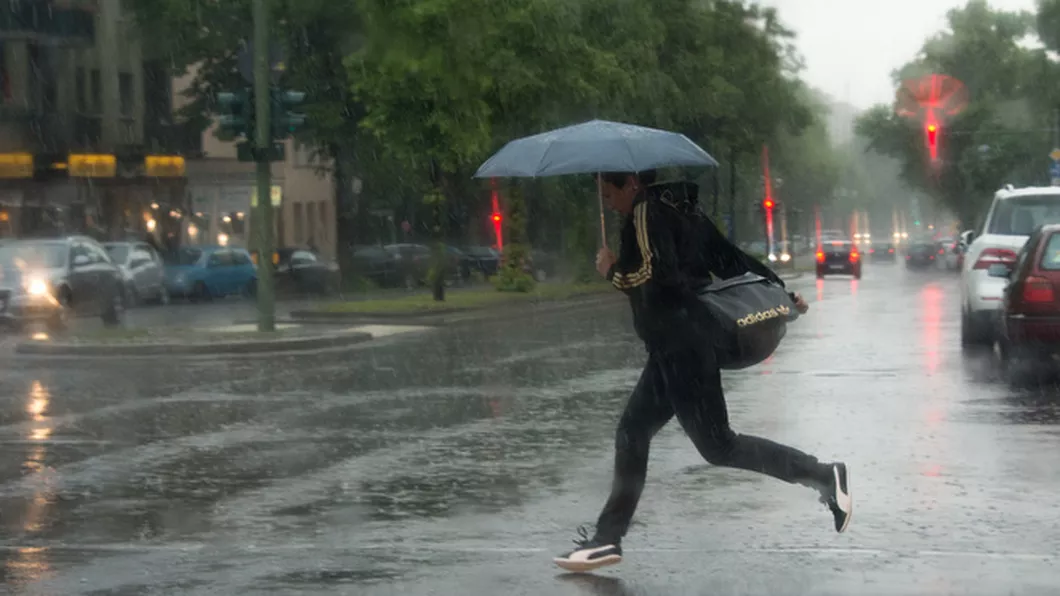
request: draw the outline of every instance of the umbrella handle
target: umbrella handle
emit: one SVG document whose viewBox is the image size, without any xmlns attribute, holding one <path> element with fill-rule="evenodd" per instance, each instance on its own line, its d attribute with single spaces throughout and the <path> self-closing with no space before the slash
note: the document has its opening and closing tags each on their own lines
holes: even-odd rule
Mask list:
<svg viewBox="0 0 1060 596">
<path fill-rule="evenodd" d="M 596 178 L 597 182 L 599 213 L 600 211 L 600 222 L 601 244 L 602 247 L 607 247 L 605 210 L 602 195 L 602 186 L 599 172 Z"/>
</svg>

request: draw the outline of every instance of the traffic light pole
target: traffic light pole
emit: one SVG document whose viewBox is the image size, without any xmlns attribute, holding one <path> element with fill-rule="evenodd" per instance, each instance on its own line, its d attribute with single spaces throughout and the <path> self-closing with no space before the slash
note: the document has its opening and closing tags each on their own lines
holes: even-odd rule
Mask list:
<svg viewBox="0 0 1060 596">
<path fill-rule="evenodd" d="M 258 330 L 264 332 L 275 331 L 275 304 L 272 257 L 274 253 L 274 217 L 271 194 L 271 178 L 269 154 L 272 144 L 270 113 L 270 79 L 268 49 L 268 16 L 266 0 L 253 0 L 252 8 L 254 36 L 253 71 L 254 75 L 255 129 L 252 145 L 255 151 L 256 173 L 256 191 L 257 203 L 253 226 L 257 237 L 258 271 L 257 301 L 258 311 Z"/>
</svg>

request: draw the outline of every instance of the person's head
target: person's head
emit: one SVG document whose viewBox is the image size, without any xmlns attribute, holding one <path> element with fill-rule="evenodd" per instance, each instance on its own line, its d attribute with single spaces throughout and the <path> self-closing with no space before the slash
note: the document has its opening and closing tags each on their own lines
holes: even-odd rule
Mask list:
<svg viewBox="0 0 1060 596">
<path fill-rule="evenodd" d="M 634 198 L 643 188 L 655 183 L 656 173 L 653 169 L 637 173 L 633 172 L 610 172 L 600 174 L 599 179 L 602 197 L 608 208 L 623 213 L 632 213 Z"/>
</svg>

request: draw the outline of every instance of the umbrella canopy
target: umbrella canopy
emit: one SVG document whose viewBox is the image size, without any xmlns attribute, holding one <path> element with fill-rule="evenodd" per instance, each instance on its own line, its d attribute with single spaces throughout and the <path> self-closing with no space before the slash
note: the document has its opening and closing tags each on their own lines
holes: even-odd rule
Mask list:
<svg viewBox="0 0 1060 596">
<path fill-rule="evenodd" d="M 664 167 L 689 166 L 717 166 L 718 162 L 705 151 L 682 134 L 628 124 L 599 120 L 587 122 L 511 141 L 481 166 L 475 174 L 475 178 L 506 177 L 534 177 L 605 172 L 636 172 Z"/>
</svg>

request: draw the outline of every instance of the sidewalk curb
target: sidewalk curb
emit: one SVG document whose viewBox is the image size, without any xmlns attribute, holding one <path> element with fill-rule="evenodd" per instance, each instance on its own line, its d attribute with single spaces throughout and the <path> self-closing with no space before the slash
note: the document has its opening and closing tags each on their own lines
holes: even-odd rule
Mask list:
<svg viewBox="0 0 1060 596">
<path fill-rule="evenodd" d="M 68 343 L 32 340 L 16 342 L 15 353 L 21 355 L 60 357 L 118 357 L 141 356 L 204 356 L 242 354 L 260 354 L 307 351 L 355 345 L 375 339 L 371 334 L 362 332 L 346 332 L 344 333 L 280 339 L 231 341 L 204 343 L 127 343 L 121 344 L 101 342 Z"/>
<path fill-rule="evenodd" d="M 413 312 L 377 313 L 337 313 L 314 311 L 292 311 L 289 317 L 299 323 L 308 325 L 341 323 L 346 324 L 366 323 L 440 325 L 445 325 L 463 322 L 495 319 L 510 316 L 514 313 L 525 314 L 548 313 L 577 308 L 617 299 L 621 294 L 607 291 L 589 293 L 567 299 L 538 302 L 518 302 L 503 304 L 482 308 L 461 308 L 443 309 L 426 313 Z"/>
</svg>

